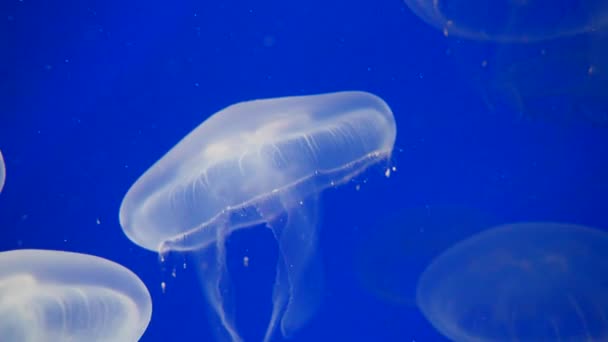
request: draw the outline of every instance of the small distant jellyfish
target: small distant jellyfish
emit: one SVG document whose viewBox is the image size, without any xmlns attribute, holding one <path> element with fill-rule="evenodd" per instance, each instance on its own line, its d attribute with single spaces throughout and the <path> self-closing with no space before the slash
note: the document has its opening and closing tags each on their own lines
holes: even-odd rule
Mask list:
<svg viewBox="0 0 608 342">
<path fill-rule="evenodd" d="M 456 244 L 435 259 L 419 278 L 417 293 L 417 303 L 423 314 L 437 330 L 452 341 L 607 341 L 608 337 L 608 235 L 605 231 L 570 224 L 537 222 L 504 225 L 487 230 Z"/>
<path fill-rule="evenodd" d="M 151 317 L 152 305 L 149 293 L 142 281 L 133 273 L 124 267 L 108 260 L 89 255 L 51 250 L 17 250 L 0 253 L 0 339 L 5 341 L 136 341 L 144 334 Z"/>
<path fill-rule="evenodd" d="M 348 91 L 327 94 L 266 99 L 239 103 L 223 109 L 202 123 L 140 177 L 125 195 L 120 210 L 120 222 L 124 232 L 133 242 L 144 248 L 162 253 L 169 251 L 189 251 L 197 254 L 201 282 L 209 303 L 224 330 L 219 337 L 241 342 L 242 338 L 235 324 L 235 318 L 226 303 L 234 303 L 226 263 L 226 238 L 232 231 L 264 224 L 272 231 L 278 243 L 279 257 L 272 297 L 273 308 L 263 340 L 269 342 L 277 328 L 286 338 L 307 323 L 319 307 L 322 296 L 322 269 L 317 247 L 318 225 L 317 221 L 318 199 L 324 189 L 346 183 L 372 165 L 387 161 L 391 156 L 396 136 L 396 126 L 391 109 L 381 98 L 366 92 Z"/>
</svg>

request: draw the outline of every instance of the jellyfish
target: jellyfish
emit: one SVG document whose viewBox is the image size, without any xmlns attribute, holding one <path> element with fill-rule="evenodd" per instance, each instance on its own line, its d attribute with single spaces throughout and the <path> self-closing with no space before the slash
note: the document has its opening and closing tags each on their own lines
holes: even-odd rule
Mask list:
<svg viewBox="0 0 608 342">
<path fill-rule="evenodd" d="M 365 225 L 367 228 L 356 245 L 355 269 L 362 288 L 377 298 L 393 305 L 416 308 L 416 282 L 411 281 L 419 276 L 425 269 L 430 261 L 448 247 L 466 237 L 489 227 L 496 221 L 493 216 L 485 212 L 466 206 L 451 204 L 447 205 L 438 203 L 421 206 L 405 207 L 383 217 L 377 217 L 371 222 Z"/>
<path fill-rule="evenodd" d="M 0 335 L 4 341 L 136 341 L 144 334 L 151 317 L 152 308 L 150 295 L 144 284 L 134 273 L 122 266 L 102 258 L 84 254 L 47 250 L 16 250 L 0 253 Z"/>
<path fill-rule="evenodd" d="M 488 59 L 487 67 L 474 69 L 479 73 L 480 87 L 484 99 L 490 110 L 497 111 L 506 109 L 516 113 L 522 119 L 562 124 L 569 126 L 577 122 L 584 123 L 599 127 L 608 127 L 608 104 L 605 98 L 608 91 L 608 30 L 603 30 L 549 43 L 520 45 L 506 44 L 497 48 L 492 58 Z"/>
<path fill-rule="evenodd" d="M 5 182 L 6 174 L 5 165 L 3 156 L 1 150 L 0 152 L 0 193 L 2 190 Z"/>
<path fill-rule="evenodd" d="M 171 251 L 198 251 L 202 285 L 210 306 L 224 328 L 223 337 L 233 341 L 242 340 L 235 323 L 230 305 L 234 301 L 228 289 L 231 285 L 225 259 L 226 253 L 225 239 L 232 231 L 265 224 L 272 232 L 277 242 L 279 253 L 272 296 L 272 311 L 264 336 L 266 342 L 278 328 L 283 336 L 290 336 L 311 318 L 320 305 L 322 274 L 317 247 L 317 212 L 319 195 L 323 189 L 347 182 L 370 166 L 389 159 L 396 136 L 395 120 L 389 107 L 380 97 L 359 90 L 334 93 L 258 100 L 239 103 L 221 110 L 203 122 L 141 176 L 127 192 L 121 205 L 119 219 L 124 232 L 130 240 L 142 247 L 162 254 Z"/>
<path fill-rule="evenodd" d="M 444 0 L 403 0 L 414 14 L 430 25 L 442 31 L 444 35 L 475 40 L 506 42 L 528 42 L 548 40 L 597 30 L 606 27 L 608 23 L 608 4 L 602 0 L 565 1 L 489 0 L 448 1 Z"/>
<path fill-rule="evenodd" d="M 499 226 L 482 232 L 454 245 L 434 260 L 423 273 L 418 282 L 417 301 L 420 310 L 438 331 L 451 340 L 458 341 L 602 341 L 608 340 L 608 257 L 608 232 L 582 226 L 562 223 L 530 222 Z"/>
</svg>

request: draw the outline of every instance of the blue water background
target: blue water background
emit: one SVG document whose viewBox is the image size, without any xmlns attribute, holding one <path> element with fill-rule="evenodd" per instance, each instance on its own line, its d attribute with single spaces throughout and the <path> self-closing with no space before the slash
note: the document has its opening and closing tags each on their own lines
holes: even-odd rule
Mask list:
<svg viewBox="0 0 608 342">
<path fill-rule="evenodd" d="M 7 164 L 7 183 L 0 197 L 0 251 L 22 248 L 60 249 L 97 255 L 119 263 L 134 271 L 147 284 L 153 299 L 153 317 L 142 341 L 212 341 L 214 328 L 193 267 L 182 267 L 190 261 L 175 255 L 162 265 L 157 255 L 136 246 L 124 236 L 118 221 L 119 204 L 131 184 L 172 146 L 213 113 L 230 104 L 251 99 L 360 89 L 380 95 L 393 109 L 398 129 L 391 177 L 385 177 L 385 164 L 371 169 L 353 182 L 323 193 L 319 249 L 325 263 L 326 287 L 321 311 L 292 341 L 442 341 L 440 336 L 412 305 L 391 304 L 360 279 L 382 275 L 362 272 L 361 260 L 375 249 L 364 249 L 365 237 L 373 235 L 379 221 L 386 220 L 409 208 L 458 207 L 480 212 L 488 224 L 536 220 L 564 221 L 608 229 L 606 214 L 608 128 L 566 115 L 567 120 L 551 120 L 549 115 L 531 119 L 523 118 L 514 109 L 499 105 L 491 110 L 474 66 L 496 50 L 496 46 L 447 38 L 417 18 L 401 1 L 175 1 L 60 1 L 6 0 L 0 7 L 0 146 Z M 270 232 L 257 227 L 231 236 L 228 260 L 236 285 L 240 310 L 236 322 L 244 336 L 254 339 L 263 333 L 271 309 L 270 300 L 277 248 Z M 414 285 L 418 275 L 391 259 L 390 277 Z M 420 228 L 396 220 L 390 233 L 403 239 L 420 233 Z M 245 254 L 252 260 L 249 268 L 240 267 Z M 448 229 L 453 222 L 436 217 Z"/>
</svg>

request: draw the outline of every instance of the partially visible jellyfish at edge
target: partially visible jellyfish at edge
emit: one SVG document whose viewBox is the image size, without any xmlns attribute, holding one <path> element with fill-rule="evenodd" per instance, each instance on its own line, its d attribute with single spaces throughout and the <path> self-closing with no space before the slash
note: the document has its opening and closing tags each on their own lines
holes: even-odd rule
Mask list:
<svg viewBox="0 0 608 342">
<path fill-rule="evenodd" d="M 414 14 L 428 24 L 442 31 L 446 37 L 450 36 L 483 41 L 512 42 L 519 42 L 523 43 L 541 41 L 595 31 L 608 26 L 608 2 L 601 0 L 589 0 L 558 2 L 552 1 L 500 0 L 480 0 L 458 1 L 434 0 L 403 0 Z"/>
<path fill-rule="evenodd" d="M 125 195 L 120 210 L 120 222 L 126 235 L 139 246 L 162 254 L 169 251 L 195 252 L 200 260 L 201 284 L 212 310 L 225 330 L 216 337 L 236 341 L 242 341 L 231 306 L 234 300 L 226 264 L 226 237 L 233 231 L 263 224 L 271 230 L 278 244 L 279 254 L 272 296 L 272 310 L 263 340 L 269 342 L 278 328 L 284 337 L 289 337 L 311 319 L 321 304 L 323 275 L 317 245 L 318 231 L 317 212 L 320 193 L 326 188 L 345 183 L 371 166 L 390 159 L 396 135 L 396 127 L 392 111 L 381 98 L 366 92 L 351 91 L 316 95 L 287 97 L 243 102 L 228 107 L 211 116 L 184 138 L 140 177 Z"/>
<path fill-rule="evenodd" d="M 0 153 L 0 192 L 2 191 L 5 181 L 6 176 L 6 172 L 4 160 L 1 150 Z"/>
<path fill-rule="evenodd" d="M 456 244 L 434 260 L 418 280 L 417 303 L 423 314 L 440 333 L 454 341 L 607 341 L 608 335 L 608 232 L 572 224 L 543 222 L 532 222 L 504 225 L 487 230 Z"/>
<path fill-rule="evenodd" d="M 84 254 L 47 250 L 17 250 L 0 253 L 0 336 L 3 341 L 105 341 L 128 342 L 136 341 L 143 335 L 151 318 L 152 304 L 149 292 L 143 283 L 134 273 L 122 266 L 102 258 Z"/>
</svg>

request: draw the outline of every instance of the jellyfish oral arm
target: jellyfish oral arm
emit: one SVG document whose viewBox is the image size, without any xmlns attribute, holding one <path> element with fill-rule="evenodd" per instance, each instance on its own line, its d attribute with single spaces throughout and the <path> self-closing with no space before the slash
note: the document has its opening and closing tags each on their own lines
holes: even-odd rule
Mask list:
<svg viewBox="0 0 608 342">
<path fill-rule="evenodd" d="M 273 291 L 273 308 L 270 321 L 263 341 L 270 341 L 278 326 L 283 337 L 289 337 L 308 322 L 320 307 L 323 282 L 323 276 L 320 256 L 318 252 L 317 239 L 318 202 L 314 196 L 310 196 L 306 199 L 298 202 L 296 206 L 286 208 L 284 217 L 276 218 L 268 223 L 268 227 L 272 230 L 277 240 L 280 254 L 277 266 L 276 278 Z"/>
</svg>

